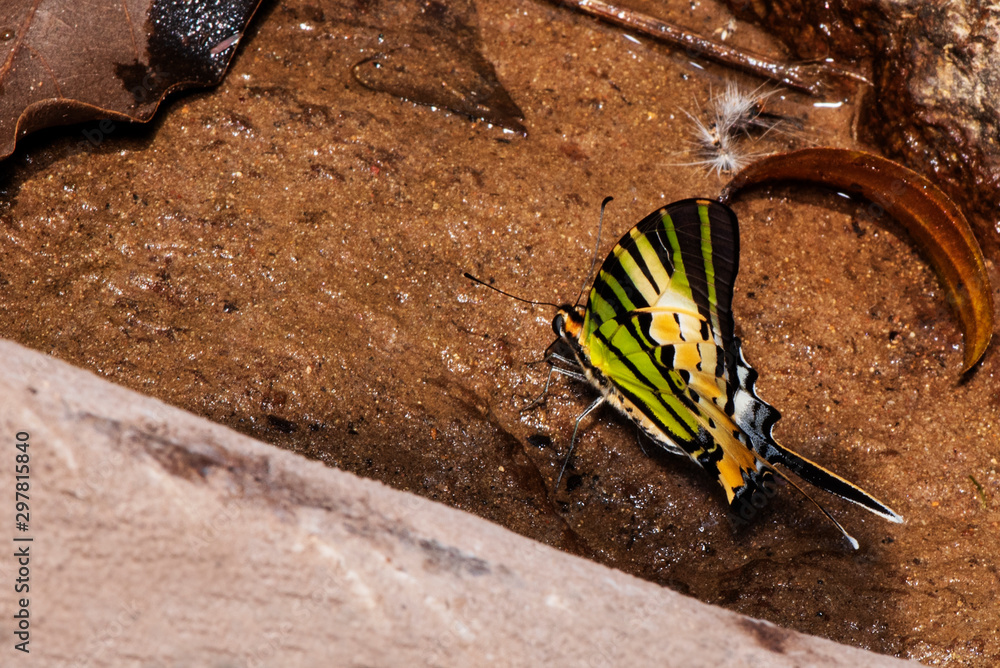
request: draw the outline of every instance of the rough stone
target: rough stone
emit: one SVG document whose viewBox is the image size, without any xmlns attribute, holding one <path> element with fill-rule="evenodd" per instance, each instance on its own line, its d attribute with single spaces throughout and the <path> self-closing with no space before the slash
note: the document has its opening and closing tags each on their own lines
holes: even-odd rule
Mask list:
<svg viewBox="0 0 1000 668">
<path fill-rule="evenodd" d="M 868 62 L 873 85 L 862 106 L 858 131 L 861 138 L 938 182 L 969 214 L 986 251 L 996 254 L 1000 237 L 1000 221 L 997 217 L 997 189 L 1000 184 L 1000 86 L 1000 61 L 996 56 L 1000 40 L 1000 13 L 995 5 L 973 1 L 930 3 L 908 0 L 844 0 L 820 3 L 785 0 L 774 2 L 727 0 L 731 9 L 742 18 L 758 21 L 788 44 L 798 58 L 832 58 Z"/>
<path fill-rule="evenodd" d="M 554 665 L 903 666 L 904 662 L 808 636 L 704 604 L 648 582 L 536 543 L 470 514 L 345 473 L 257 441 L 8 341 L 0 341 L 5 367 L 0 384 L 0 422 L 9 454 L 20 431 L 29 433 L 30 481 L 30 551 L 30 657 L 47 666 L 145 665 L 288 666 L 341 665 Z M 9 556 L 4 561 L 4 616 L 10 628 L 12 570 Z M 12 466 L 6 466 L 1 497 L 12 500 Z"/>
</svg>

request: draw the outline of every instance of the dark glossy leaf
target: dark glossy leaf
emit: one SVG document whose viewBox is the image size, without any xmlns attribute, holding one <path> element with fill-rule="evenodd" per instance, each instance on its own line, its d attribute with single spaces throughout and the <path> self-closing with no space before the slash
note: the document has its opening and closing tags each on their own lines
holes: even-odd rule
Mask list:
<svg viewBox="0 0 1000 668">
<path fill-rule="evenodd" d="M 962 323 L 965 339 L 964 371 L 971 369 L 982 356 L 988 346 L 994 327 L 994 309 L 991 286 L 980 247 L 961 210 L 935 185 L 919 174 L 895 162 L 870 153 L 832 148 L 810 148 L 788 153 L 769 156 L 754 163 L 736 175 L 724 189 L 720 199 L 727 201 L 743 188 L 771 181 L 806 181 L 862 195 L 897 220 L 905 227 L 928 257 L 943 283 Z"/>
<path fill-rule="evenodd" d="M 235 47 L 260 0 L 244 0 L 175 2 L 168 0 L 142 0 L 125 3 L 84 3 L 73 0 L 4 0 L 0 5 L 0 158 L 13 152 L 17 138 L 41 128 L 107 118 L 136 121 L 149 121 L 166 92 L 181 87 L 218 84 L 235 52 Z"/>
</svg>

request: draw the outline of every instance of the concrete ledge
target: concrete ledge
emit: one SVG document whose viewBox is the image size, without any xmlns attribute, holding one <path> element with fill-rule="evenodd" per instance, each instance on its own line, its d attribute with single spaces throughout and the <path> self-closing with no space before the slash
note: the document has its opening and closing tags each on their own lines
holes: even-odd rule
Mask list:
<svg viewBox="0 0 1000 668">
<path fill-rule="evenodd" d="M 15 434 L 30 433 L 30 532 L 30 565 L 30 618 L 31 665 L 102 666 L 210 665 L 215 666 L 417 665 L 708 666 L 882 666 L 915 665 L 811 637 L 715 608 L 630 576 L 538 544 L 474 516 L 365 480 L 258 442 L 10 342 L 0 340 L 0 356 L 5 362 L 0 383 L 0 432 L 5 451 L 0 493 L 12 514 Z M 9 556 L 0 561 L 6 662 L 21 654 L 12 648 L 15 561 Z"/>
</svg>

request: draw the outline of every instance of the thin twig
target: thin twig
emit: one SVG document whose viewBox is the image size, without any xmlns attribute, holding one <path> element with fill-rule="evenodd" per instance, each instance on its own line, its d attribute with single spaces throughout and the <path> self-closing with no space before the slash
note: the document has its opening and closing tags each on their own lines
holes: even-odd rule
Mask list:
<svg viewBox="0 0 1000 668">
<path fill-rule="evenodd" d="M 863 75 L 822 63 L 785 64 L 767 57 L 710 40 L 704 37 L 637 11 L 616 6 L 601 0 L 551 0 L 555 3 L 574 8 L 613 24 L 630 29 L 663 42 L 681 47 L 691 56 L 700 56 L 782 84 L 810 95 L 819 95 L 825 88 L 823 80 L 831 76 L 849 78 L 866 83 L 870 83 Z"/>
</svg>

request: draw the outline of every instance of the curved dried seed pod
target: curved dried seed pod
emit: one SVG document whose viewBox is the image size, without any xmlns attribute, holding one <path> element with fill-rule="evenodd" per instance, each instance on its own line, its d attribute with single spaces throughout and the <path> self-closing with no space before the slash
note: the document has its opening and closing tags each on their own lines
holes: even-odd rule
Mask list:
<svg viewBox="0 0 1000 668">
<path fill-rule="evenodd" d="M 923 176 L 898 163 L 867 152 L 833 148 L 809 148 L 759 159 L 736 175 L 724 189 L 719 198 L 726 203 L 743 188 L 771 181 L 806 181 L 860 194 L 888 213 L 904 226 L 925 252 L 944 285 L 961 321 L 965 339 L 964 372 L 969 371 L 985 353 L 994 330 L 994 309 L 991 286 L 980 247 L 962 212 L 945 193 Z"/>
</svg>

